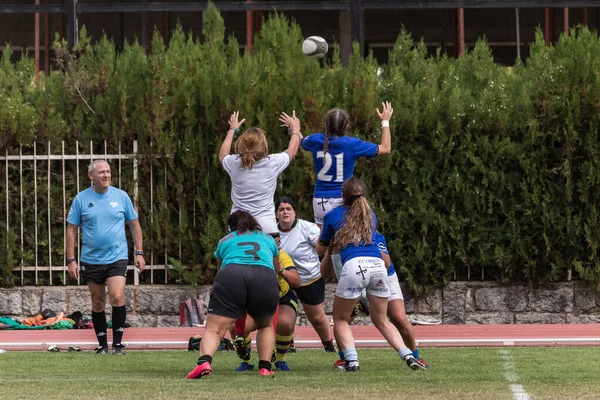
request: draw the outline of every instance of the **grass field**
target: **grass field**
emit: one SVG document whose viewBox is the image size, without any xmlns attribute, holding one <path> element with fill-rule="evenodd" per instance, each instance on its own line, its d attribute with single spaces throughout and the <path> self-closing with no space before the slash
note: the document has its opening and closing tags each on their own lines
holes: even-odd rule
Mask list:
<svg viewBox="0 0 600 400">
<path fill-rule="evenodd" d="M 330 367 L 336 358 L 319 350 L 299 349 L 298 353 L 287 356 L 292 373 L 276 373 L 274 377 L 260 377 L 257 372 L 233 373 L 239 361 L 234 352 L 219 351 L 213 363 L 213 375 L 192 381 L 182 379 L 193 367 L 197 354 L 184 351 L 130 351 L 127 356 L 100 356 L 90 353 L 8 352 L 0 355 L 0 392 L 3 399 L 162 399 L 369 399 L 513 399 L 518 397 L 511 389 L 511 385 L 520 385 L 530 399 L 596 399 L 600 397 L 600 347 L 568 347 L 562 348 L 423 348 L 420 353 L 432 367 L 427 371 L 411 371 L 390 349 L 358 349 L 362 369 L 356 373 L 344 373 Z"/>
</svg>

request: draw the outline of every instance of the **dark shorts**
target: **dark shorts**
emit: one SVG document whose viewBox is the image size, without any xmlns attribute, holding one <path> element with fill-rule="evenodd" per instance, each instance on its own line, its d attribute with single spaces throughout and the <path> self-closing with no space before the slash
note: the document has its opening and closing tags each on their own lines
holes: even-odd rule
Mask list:
<svg viewBox="0 0 600 400">
<path fill-rule="evenodd" d="M 243 317 L 246 311 L 252 318 L 267 318 L 274 315 L 279 301 L 279 286 L 276 274 L 272 269 L 262 266 L 229 264 L 219 270 L 213 284 L 209 302 L 208 313 L 235 319 Z"/>
<path fill-rule="evenodd" d="M 296 295 L 293 290 L 289 290 L 288 293 L 279 299 L 279 305 L 283 307 L 283 305 L 291 307 L 297 314 L 298 310 L 298 299 Z"/>
<path fill-rule="evenodd" d="M 324 303 L 325 299 L 325 282 L 322 277 L 310 284 L 294 289 L 298 297 L 303 304 L 312 305 L 318 305 Z"/>
<path fill-rule="evenodd" d="M 118 276 L 126 277 L 128 261 L 129 260 L 126 259 L 122 260 L 118 260 L 109 264 L 89 264 L 84 262 L 80 262 L 80 273 L 83 284 L 89 281 L 99 283 L 105 283 L 108 278 Z"/>
</svg>

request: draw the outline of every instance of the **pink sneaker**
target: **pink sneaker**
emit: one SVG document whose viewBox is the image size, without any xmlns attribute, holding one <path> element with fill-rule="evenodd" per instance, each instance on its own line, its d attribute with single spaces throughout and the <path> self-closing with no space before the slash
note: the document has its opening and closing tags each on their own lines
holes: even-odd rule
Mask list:
<svg viewBox="0 0 600 400">
<path fill-rule="evenodd" d="M 267 370 L 266 368 L 262 368 L 261 370 L 260 368 L 259 374 L 262 376 L 271 376 L 275 374 L 275 372 L 271 370 Z"/>
<path fill-rule="evenodd" d="M 198 365 L 189 373 L 188 374 L 185 379 L 197 379 L 203 376 L 205 376 L 210 375 L 212 370 L 209 362 L 205 362 L 199 365 Z"/>
</svg>

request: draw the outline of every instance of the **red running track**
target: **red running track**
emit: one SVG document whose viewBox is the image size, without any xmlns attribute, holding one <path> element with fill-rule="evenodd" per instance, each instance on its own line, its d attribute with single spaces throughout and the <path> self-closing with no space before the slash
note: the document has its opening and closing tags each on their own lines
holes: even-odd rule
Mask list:
<svg viewBox="0 0 600 400">
<path fill-rule="evenodd" d="M 494 346 L 600 346 L 600 324 L 568 324 L 536 325 L 532 324 L 518 325 L 452 325 L 414 326 L 419 347 Z M 63 349 L 69 346 L 78 346 L 89 350 L 97 345 L 93 330 L 39 331 L 5 331 L 0 331 L 0 349 L 15 350 L 42 350 L 53 344 Z M 203 335 L 204 327 L 196 328 L 128 328 L 125 333 L 124 341 L 130 349 L 185 349 L 189 338 L 194 335 Z M 352 326 L 357 347 L 383 347 L 387 345 L 380 333 L 372 326 Z M 295 342 L 298 347 L 322 347 L 319 338 L 311 327 L 302 326 L 295 329 Z M 112 335 L 109 329 L 109 343 Z"/>
</svg>

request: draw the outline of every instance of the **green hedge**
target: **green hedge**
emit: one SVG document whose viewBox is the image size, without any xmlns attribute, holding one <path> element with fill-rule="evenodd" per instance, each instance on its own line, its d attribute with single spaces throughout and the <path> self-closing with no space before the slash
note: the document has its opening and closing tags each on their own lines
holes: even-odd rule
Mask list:
<svg viewBox="0 0 600 400">
<path fill-rule="evenodd" d="M 402 276 L 416 292 L 455 279 L 488 279 L 537 285 L 565 279 L 570 272 L 596 286 L 600 283 L 598 194 L 600 190 L 599 140 L 600 104 L 600 41 L 598 35 L 580 26 L 552 47 L 545 47 L 541 34 L 532 46 L 530 59 L 509 68 L 496 64 L 484 40 L 461 58 L 453 59 L 439 53 L 430 58 L 423 43 L 414 46 L 412 37 L 404 31 L 390 51 L 388 64 L 380 65 L 371 57 L 352 56 L 348 68 L 341 67 L 337 47 L 330 62 L 305 58 L 301 52 L 301 28 L 278 13 L 266 20 L 251 55 L 241 54 L 235 38 L 224 39 L 224 22 L 214 6 L 203 13 L 202 41 L 177 28 L 167 46 L 156 32 L 148 56 L 138 43 L 126 44 L 120 53 L 106 37 L 92 45 L 83 28 L 77 48 L 70 54 L 62 41 L 55 41 L 56 63 L 59 67 L 36 88 L 33 84 L 33 59 L 26 57 L 13 64 L 8 46 L 0 63 L 0 151 L 14 153 L 22 142 L 26 153 L 37 140 L 39 153 L 60 151 L 59 141 L 67 141 L 67 152 L 73 152 L 76 139 L 88 153 L 90 141 L 107 141 L 109 152 L 116 152 L 120 141 L 128 153 L 134 138 L 140 142 L 140 212 L 145 236 L 145 250 L 154 252 L 158 264 L 173 256 L 180 272 L 186 265 L 185 281 L 209 282 L 215 270 L 212 254 L 231 205 L 228 179 L 216 157 L 231 112 L 238 109 L 249 125 L 266 129 L 272 152 L 284 149 L 288 140 L 276 120 L 281 111 L 297 110 L 306 134 L 322 130 L 324 112 L 333 107 L 345 108 L 352 116 L 352 134 L 376 142 L 380 140 L 379 121 L 374 111 L 384 99 L 392 102 L 395 112 L 392 121 L 392 155 L 358 162 L 356 173 L 371 187 L 371 201 L 387 236 L 392 257 Z M 26 226 L 34 226 L 33 207 L 38 202 L 39 265 L 49 262 L 48 247 L 52 243 L 53 258 L 62 260 L 62 187 L 51 187 L 52 237 L 48 238 L 46 175 L 38 174 L 38 198 L 25 198 Z M 300 203 L 300 217 L 312 219 L 311 197 L 314 180 L 310 155 L 302 152 L 283 175 L 278 195 L 290 195 Z M 26 231 L 22 253 L 20 231 L 13 221 L 7 235 L 5 218 L 0 219 L 0 242 L 9 244 L 7 253 L 0 256 L 2 286 L 15 283 L 10 269 L 23 258 L 25 266 L 33 263 L 33 233 Z M 18 218 L 18 168 L 10 163 L 11 218 Z M 73 171 L 67 173 L 68 204 L 76 192 Z M 27 167 L 22 185 L 32 194 L 33 172 Z M 122 175 L 125 190 L 133 188 L 131 173 Z M 148 183 L 151 178 L 156 186 L 151 204 Z M 7 189 L 2 179 L 1 194 Z M 84 97 L 95 113 L 83 103 Z"/>
</svg>

